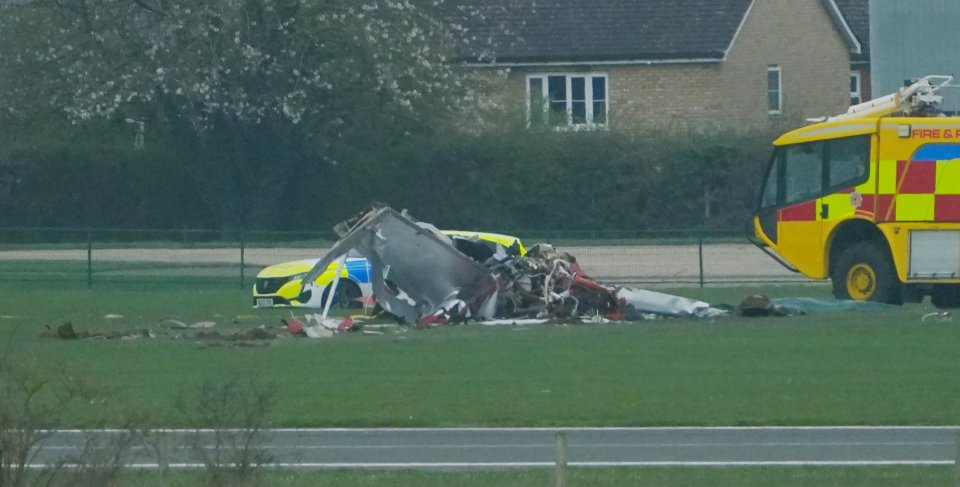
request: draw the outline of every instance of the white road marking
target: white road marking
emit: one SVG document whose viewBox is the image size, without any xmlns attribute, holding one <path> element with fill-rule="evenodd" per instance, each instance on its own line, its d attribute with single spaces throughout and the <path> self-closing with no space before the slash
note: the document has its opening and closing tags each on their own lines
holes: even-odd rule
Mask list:
<svg viewBox="0 0 960 487">
<path fill-rule="evenodd" d="M 811 466 L 828 467 L 873 466 L 925 466 L 954 465 L 953 461 L 908 460 L 857 461 L 638 461 L 616 462 L 569 462 L 567 466 L 589 468 L 644 467 L 801 467 Z M 416 469 L 427 468 L 450 469 L 491 468 L 532 468 L 555 467 L 555 462 L 481 462 L 471 463 L 455 462 L 369 463 L 345 462 L 343 463 L 274 463 L 262 465 L 268 468 L 278 468 L 355 469 L 359 468 L 380 469 Z M 169 463 L 168 467 L 174 469 L 193 469 L 206 468 L 204 463 Z M 132 468 L 159 468 L 158 463 L 135 463 L 128 466 Z M 43 464 L 31 464 L 30 468 L 45 468 Z"/>
<path fill-rule="evenodd" d="M 577 431 L 634 431 L 638 432 L 647 431 L 755 431 L 760 430 L 777 431 L 884 430 L 953 430 L 960 431 L 960 425 L 927 426 L 881 425 L 876 426 L 862 425 L 854 426 L 718 426 L 704 427 L 688 426 L 666 427 L 605 427 L 601 426 L 575 427 L 461 427 L 446 428 L 426 427 L 398 428 L 394 427 L 380 428 L 279 428 L 261 430 L 265 433 L 289 433 L 360 432 L 364 433 L 375 432 L 498 432 L 510 431 L 523 432 L 536 431 L 551 432 L 564 431 L 568 432 Z M 191 433 L 195 432 L 208 433 L 219 431 L 236 432 L 245 431 L 241 429 L 184 429 L 171 428 L 151 430 L 152 433 Z M 122 429 L 63 429 L 46 432 L 75 434 L 94 433 L 127 433 Z"/>
</svg>

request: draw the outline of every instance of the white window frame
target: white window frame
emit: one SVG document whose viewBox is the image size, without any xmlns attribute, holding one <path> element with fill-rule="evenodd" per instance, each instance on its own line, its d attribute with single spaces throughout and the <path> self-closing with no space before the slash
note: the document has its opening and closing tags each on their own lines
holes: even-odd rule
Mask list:
<svg viewBox="0 0 960 487">
<path fill-rule="evenodd" d="M 588 72 L 584 73 L 572 72 L 550 72 L 527 75 L 525 83 L 527 118 L 527 127 L 531 126 L 532 118 L 531 93 L 530 94 L 531 79 L 541 79 L 541 97 L 545 102 L 542 108 L 545 119 L 549 122 L 550 101 L 549 96 L 549 78 L 560 76 L 565 77 L 566 109 L 566 124 L 550 127 L 557 131 L 570 130 L 592 130 L 608 128 L 610 121 L 610 103 L 609 94 L 610 90 L 609 77 L 605 72 Z M 573 123 L 573 107 L 572 82 L 573 78 L 584 78 L 584 85 L 585 123 Z M 594 123 L 593 104 L 598 101 L 603 101 L 605 105 L 605 121 L 601 123 Z M 593 81 L 595 77 L 604 78 L 604 92 L 600 98 L 595 97 L 593 91 Z"/>
<path fill-rule="evenodd" d="M 851 106 L 863 103 L 862 88 L 862 79 L 860 71 L 851 71 L 850 76 L 850 80 L 852 84 L 855 82 L 855 90 L 852 90 L 850 94 L 851 100 Z"/>
<path fill-rule="evenodd" d="M 781 67 L 777 65 L 772 65 L 767 67 L 767 92 L 766 101 L 768 108 L 768 114 L 773 115 L 777 115 L 782 114 L 783 108 L 783 79 L 782 75 L 783 71 Z M 770 109 L 770 95 L 775 92 L 777 95 L 777 104 L 776 109 Z M 770 73 L 775 72 L 777 73 L 777 86 L 773 88 L 770 84 Z"/>
</svg>

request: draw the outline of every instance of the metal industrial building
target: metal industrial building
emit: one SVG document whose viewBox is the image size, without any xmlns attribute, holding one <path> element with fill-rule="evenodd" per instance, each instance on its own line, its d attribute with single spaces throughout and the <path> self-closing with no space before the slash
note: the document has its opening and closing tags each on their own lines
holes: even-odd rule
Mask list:
<svg viewBox="0 0 960 487">
<path fill-rule="evenodd" d="M 875 97 L 896 91 L 907 80 L 930 74 L 959 76 L 953 83 L 960 85 L 960 0 L 869 0 L 872 92 Z M 949 112 L 960 112 L 960 88 L 941 90 L 945 98 L 942 108 Z"/>
</svg>

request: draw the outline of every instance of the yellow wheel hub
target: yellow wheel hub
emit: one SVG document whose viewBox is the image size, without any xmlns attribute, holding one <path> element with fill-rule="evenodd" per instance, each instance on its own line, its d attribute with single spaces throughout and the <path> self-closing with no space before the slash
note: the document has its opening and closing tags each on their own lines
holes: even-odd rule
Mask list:
<svg viewBox="0 0 960 487">
<path fill-rule="evenodd" d="M 869 265 L 862 262 L 851 267 L 847 274 L 846 284 L 848 293 L 852 299 L 862 301 L 868 301 L 873 297 L 877 290 L 877 274 L 875 269 Z"/>
</svg>

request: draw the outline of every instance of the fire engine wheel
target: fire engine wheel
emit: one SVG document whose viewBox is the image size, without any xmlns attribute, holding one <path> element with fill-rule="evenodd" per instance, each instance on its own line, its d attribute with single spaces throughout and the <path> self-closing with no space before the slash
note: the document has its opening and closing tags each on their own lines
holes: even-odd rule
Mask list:
<svg viewBox="0 0 960 487">
<path fill-rule="evenodd" d="M 890 258 L 884 250 L 877 244 L 869 242 L 861 242 L 851 246 L 841 252 L 831 275 L 834 296 L 839 299 L 850 299 L 860 301 L 871 301 L 902 305 L 902 293 L 901 286 Z"/>
</svg>

